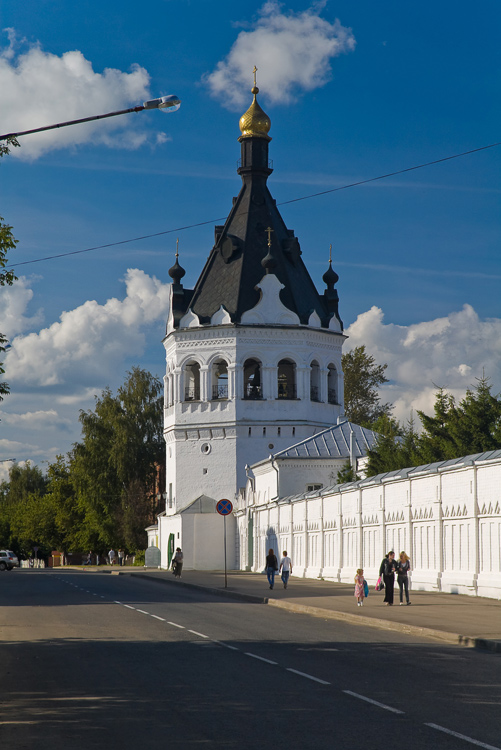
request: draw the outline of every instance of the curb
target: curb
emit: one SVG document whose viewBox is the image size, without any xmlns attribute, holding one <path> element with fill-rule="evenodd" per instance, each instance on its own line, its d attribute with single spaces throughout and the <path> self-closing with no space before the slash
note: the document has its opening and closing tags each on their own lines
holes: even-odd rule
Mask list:
<svg viewBox="0 0 501 750">
<path fill-rule="evenodd" d="M 181 585 L 185 587 L 231 598 L 237 600 L 260 604 L 264 604 L 291 612 L 305 614 L 326 619 L 338 620 L 380 629 L 402 632 L 411 635 L 430 638 L 454 645 L 481 650 L 490 653 L 501 653 L 501 641 L 496 641 L 418 626 L 409 625 L 376 618 L 372 618 L 300 604 L 236 592 L 229 589 L 214 588 L 182 581 L 175 582 L 165 578 L 157 578 L 146 573 L 134 573 L 136 577 L 147 579 L 170 585 Z"/>
<path fill-rule="evenodd" d="M 108 571 L 104 570 L 98 572 L 116 575 L 133 575 L 134 577 L 169 585 L 176 585 L 244 602 L 267 605 L 288 611 L 328 619 L 348 622 L 352 624 L 405 633 L 411 635 L 429 638 L 453 645 L 476 649 L 488 653 L 496 654 L 501 653 L 501 641 L 493 640 L 417 626 L 394 622 L 378 618 L 373 618 L 336 611 L 308 605 L 303 605 L 286 601 L 237 592 L 231 589 L 215 588 L 183 581 L 176 581 L 157 577 L 153 574 L 118 570 Z"/>
</svg>

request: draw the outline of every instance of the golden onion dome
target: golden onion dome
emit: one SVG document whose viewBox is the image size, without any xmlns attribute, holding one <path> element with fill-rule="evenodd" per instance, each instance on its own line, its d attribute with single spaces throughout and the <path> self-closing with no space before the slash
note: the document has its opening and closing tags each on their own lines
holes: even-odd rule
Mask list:
<svg viewBox="0 0 501 750">
<path fill-rule="evenodd" d="M 257 101 L 256 96 L 259 91 L 258 87 L 254 85 L 250 92 L 255 96 L 248 110 L 242 116 L 239 122 L 239 126 L 242 134 L 240 138 L 253 137 L 259 137 L 269 139 L 268 133 L 271 127 L 271 120 L 261 107 Z"/>
</svg>

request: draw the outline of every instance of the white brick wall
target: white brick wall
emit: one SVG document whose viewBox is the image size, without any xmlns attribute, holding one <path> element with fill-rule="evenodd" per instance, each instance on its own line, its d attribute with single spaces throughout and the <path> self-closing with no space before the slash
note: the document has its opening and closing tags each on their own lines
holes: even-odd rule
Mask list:
<svg viewBox="0 0 501 750">
<path fill-rule="evenodd" d="M 292 558 L 295 574 L 351 582 L 358 567 L 363 567 L 370 583 L 375 583 L 383 555 L 392 548 L 397 554 L 404 549 L 412 559 L 411 587 L 418 590 L 439 590 L 501 599 L 501 460 L 491 459 L 458 468 L 387 480 L 382 483 L 367 484 L 339 492 L 326 492 L 306 497 L 297 496 L 287 503 L 260 500 L 261 505 L 254 504 L 253 492 L 247 487 L 245 506 L 236 513 L 240 537 L 247 540 L 248 522 L 252 518 L 254 548 L 260 552 L 254 559 L 253 570 L 262 570 L 268 545 L 280 552 L 286 548 Z"/>
</svg>

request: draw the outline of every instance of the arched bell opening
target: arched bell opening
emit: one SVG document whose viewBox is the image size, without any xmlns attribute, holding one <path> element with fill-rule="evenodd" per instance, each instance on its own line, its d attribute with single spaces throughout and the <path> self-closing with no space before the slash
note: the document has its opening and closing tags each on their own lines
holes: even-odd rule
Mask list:
<svg viewBox="0 0 501 750">
<path fill-rule="evenodd" d="M 200 401 L 200 365 L 196 362 L 189 362 L 184 369 L 184 401 Z"/>
<path fill-rule="evenodd" d="M 312 360 L 310 367 L 310 400 L 314 402 L 321 402 L 320 377 L 320 369 L 319 364 L 316 360 Z"/>
<path fill-rule="evenodd" d="M 261 362 L 256 359 L 252 358 L 245 361 L 243 371 L 244 369 L 244 399 L 253 400 L 263 399 L 261 380 Z"/>
<path fill-rule="evenodd" d="M 338 374 L 335 365 L 329 363 L 328 370 L 328 403 L 338 405 Z"/>
<path fill-rule="evenodd" d="M 221 359 L 213 363 L 211 372 L 212 392 L 212 400 L 223 400 L 228 399 L 228 365 L 226 361 Z"/>
<path fill-rule="evenodd" d="M 293 399 L 297 398 L 296 383 L 296 365 L 291 359 L 283 359 L 279 361 L 277 370 L 278 388 L 278 399 Z"/>
</svg>

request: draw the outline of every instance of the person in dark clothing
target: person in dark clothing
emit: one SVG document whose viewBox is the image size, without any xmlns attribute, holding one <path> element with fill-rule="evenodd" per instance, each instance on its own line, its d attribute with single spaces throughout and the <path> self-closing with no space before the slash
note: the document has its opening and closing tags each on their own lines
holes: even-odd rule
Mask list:
<svg viewBox="0 0 501 750">
<path fill-rule="evenodd" d="M 184 560 L 183 554 L 181 548 L 177 547 L 176 551 L 172 561 L 173 573 L 175 577 L 181 578 L 181 576 L 183 565 L 183 558 Z"/>
<path fill-rule="evenodd" d="M 379 575 L 383 577 L 385 588 L 385 592 L 384 603 L 388 606 L 393 605 L 394 591 L 394 572 L 396 568 L 395 555 L 394 551 L 390 551 L 383 559 L 379 571 Z"/>
<path fill-rule="evenodd" d="M 270 589 L 273 589 L 274 585 L 274 580 L 275 574 L 278 570 L 278 563 L 276 555 L 275 556 L 274 551 L 271 547 L 266 558 L 266 571 Z"/>
<path fill-rule="evenodd" d="M 399 559 L 396 564 L 397 566 L 397 582 L 399 586 L 400 594 L 400 605 L 403 605 L 403 593 L 405 589 L 406 604 L 410 605 L 411 603 L 409 599 L 409 581 L 408 574 L 410 571 L 410 560 L 407 554 L 403 551 L 399 554 Z"/>
</svg>

